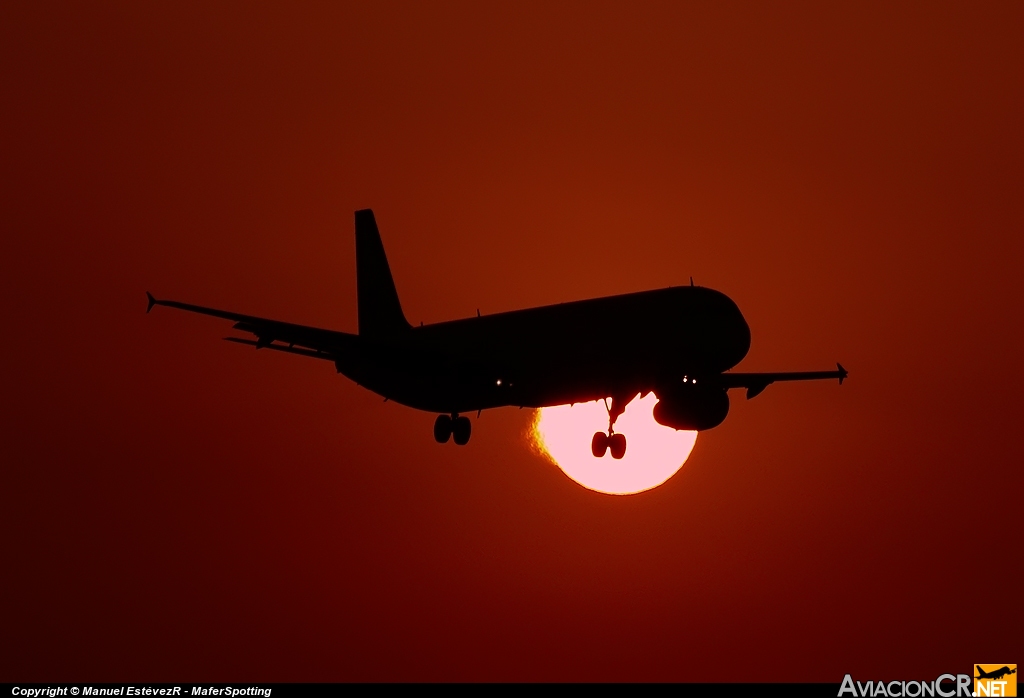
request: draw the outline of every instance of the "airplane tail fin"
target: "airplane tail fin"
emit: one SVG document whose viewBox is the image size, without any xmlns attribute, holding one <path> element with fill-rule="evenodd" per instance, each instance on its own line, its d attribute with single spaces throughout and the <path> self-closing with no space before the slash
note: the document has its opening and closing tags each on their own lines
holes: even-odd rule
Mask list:
<svg viewBox="0 0 1024 698">
<path fill-rule="evenodd" d="M 358 330 L 360 335 L 375 337 L 393 335 L 411 328 L 402 310 L 372 209 L 355 211 L 358 321 Z"/>
</svg>

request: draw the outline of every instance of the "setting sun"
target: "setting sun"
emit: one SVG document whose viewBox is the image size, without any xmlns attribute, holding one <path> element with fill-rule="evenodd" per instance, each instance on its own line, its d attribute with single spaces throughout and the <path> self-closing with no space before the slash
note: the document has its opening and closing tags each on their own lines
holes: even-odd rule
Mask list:
<svg viewBox="0 0 1024 698">
<path fill-rule="evenodd" d="M 657 487 L 675 474 L 687 459 L 696 441 L 697 431 L 676 431 L 658 424 L 651 414 L 658 399 L 653 393 L 644 398 L 634 400 L 616 422 L 616 432 L 624 434 L 628 440 L 628 450 L 620 461 L 611 457 L 595 458 L 591 452 L 591 439 L 594 432 L 606 426 L 608 418 L 604 404 L 600 401 L 545 408 L 537 411 L 531 433 L 534 444 L 570 478 L 587 488 L 609 494 L 633 494 Z"/>
</svg>

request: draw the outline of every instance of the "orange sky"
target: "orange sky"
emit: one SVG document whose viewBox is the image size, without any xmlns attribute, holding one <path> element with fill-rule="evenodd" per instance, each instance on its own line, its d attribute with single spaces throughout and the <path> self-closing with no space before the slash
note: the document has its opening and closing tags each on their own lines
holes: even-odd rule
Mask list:
<svg viewBox="0 0 1024 698">
<path fill-rule="evenodd" d="M 1020 627 L 1021 355 L 1020 267 L 1024 258 L 1024 4 L 687 4 L 529 3 L 257 5 L 48 4 L 0 4 L 3 271 L 2 547 L 7 566 L 1 680 L 627 680 L 746 681 L 929 678 L 983 661 L 1016 661 Z M 146 316 L 144 293 L 355 332 L 353 210 L 374 208 L 407 316 L 414 324 L 696 281 L 729 294 L 744 312 L 754 338 L 742 370 L 829 370 L 838 359 L 851 371 L 847 384 L 775 385 L 749 404 L 737 393 L 727 422 L 700 437 L 686 466 L 664 486 L 636 497 L 607 497 L 581 488 L 530 450 L 522 436 L 532 415 L 509 408 L 483 414 L 466 449 L 435 446 L 431 415 L 384 402 L 317 362 L 229 345 L 229 323 L 160 309 Z"/>
</svg>

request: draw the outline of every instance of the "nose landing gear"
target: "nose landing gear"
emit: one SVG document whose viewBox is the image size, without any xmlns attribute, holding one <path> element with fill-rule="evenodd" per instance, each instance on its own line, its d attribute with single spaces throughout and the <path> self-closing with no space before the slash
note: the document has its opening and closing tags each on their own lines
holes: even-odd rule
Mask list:
<svg viewBox="0 0 1024 698">
<path fill-rule="evenodd" d="M 593 437 L 592 442 L 592 452 L 594 456 L 599 458 L 604 456 L 607 451 L 610 451 L 612 458 L 618 460 L 624 457 L 626 449 L 626 439 L 624 435 L 620 433 L 615 433 L 607 434 L 604 432 L 596 432 Z"/>
<path fill-rule="evenodd" d="M 609 450 L 613 459 L 619 460 L 624 457 L 626 450 L 626 437 L 620 433 L 614 433 L 609 436 L 608 442 L 609 444 Z"/>
<path fill-rule="evenodd" d="M 604 456 L 607 451 L 611 452 L 612 458 L 618 460 L 624 457 L 626 450 L 626 439 L 624 435 L 614 432 L 614 424 L 617 419 L 624 411 L 626 406 L 637 394 L 625 398 L 612 396 L 610 406 L 606 398 L 605 404 L 609 417 L 609 424 L 607 433 L 603 432 L 596 432 L 592 439 L 592 453 L 594 457 L 600 458 Z"/>
<path fill-rule="evenodd" d="M 434 424 L 434 437 L 437 443 L 446 443 L 451 437 L 456 444 L 462 446 L 467 444 L 470 439 L 471 433 L 471 423 L 468 417 L 460 416 L 456 413 L 449 415 L 443 414 L 438 416 Z"/>
</svg>

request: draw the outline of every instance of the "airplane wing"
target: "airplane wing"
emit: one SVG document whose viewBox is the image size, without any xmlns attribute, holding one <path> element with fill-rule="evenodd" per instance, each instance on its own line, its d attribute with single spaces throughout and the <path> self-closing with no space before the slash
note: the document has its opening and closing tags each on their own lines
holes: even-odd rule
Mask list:
<svg viewBox="0 0 1024 698">
<path fill-rule="evenodd" d="M 278 321 L 169 300 L 158 300 L 147 291 L 147 314 L 157 305 L 169 307 L 234 321 L 234 328 L 255 335 L 256 340 L 236 337 L 225 337 L 226 341 L 253 346 L 258 349 L 267 348 L 288 353 L 335 361 L 357 349 L 358 336 L 351 334 Z"/>
<path fill-rule="evenodd" d="M 769 385 L 775 382 L 788 381 L 828 379 L 838 378 L 840 386 L 849 373 L 837 362 L 837 371 L 797 372 L 758 373 L 725 373 L 714 379 L 717 384 L 725 388 L 746 388 L 748 400 L 760 394 Z"/>
</svg>

